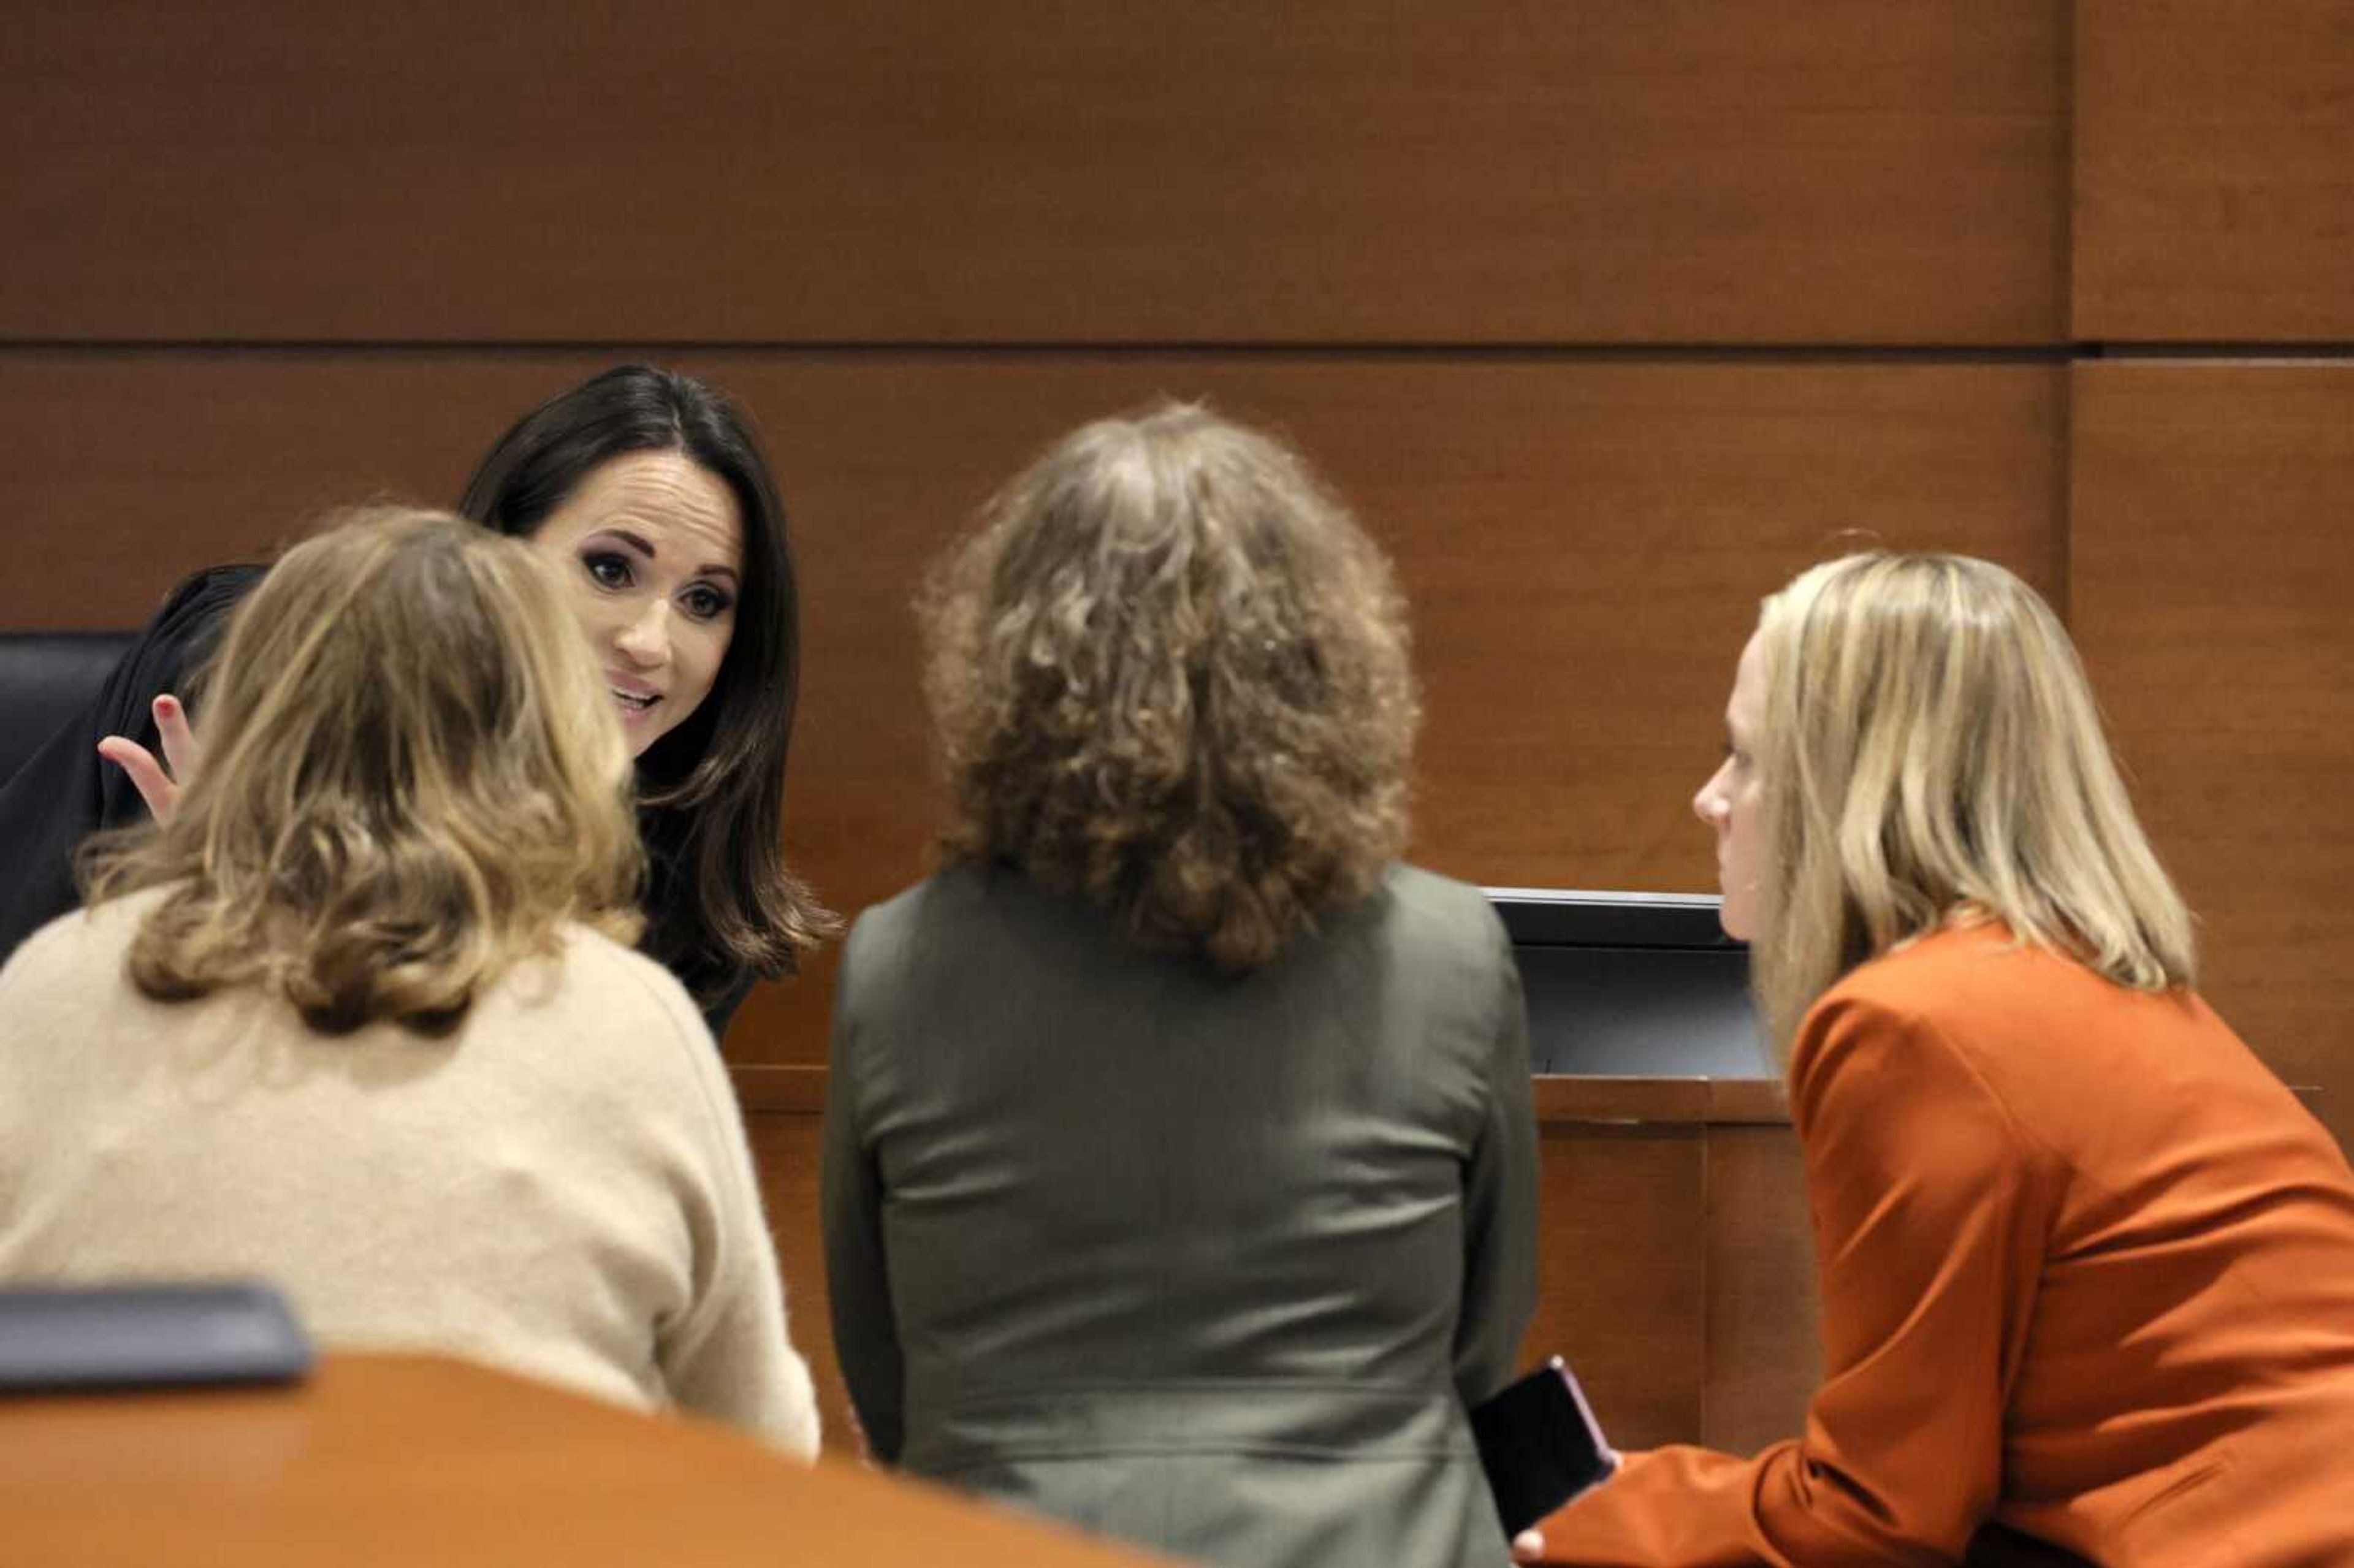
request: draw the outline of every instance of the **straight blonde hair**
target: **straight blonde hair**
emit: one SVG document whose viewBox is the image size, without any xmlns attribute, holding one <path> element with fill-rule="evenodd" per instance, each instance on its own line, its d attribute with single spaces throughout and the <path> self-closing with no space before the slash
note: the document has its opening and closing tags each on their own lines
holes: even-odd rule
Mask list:
<svg viewBox="0 0 2354 1568">
<path fill-rule="evenodd" d="M 1764 602 L 1759 629 L 1766 686 L 1760 746 L 1766 854 L 1752 972 L 1768 1031 L 1786 1056 L 1808 1007 L 1850 969 L 1948 923 L 1999 922 L 2020 941 L 2067 956 L 2120 986 L 2155 992 L 2195 981 L 2193 921 L 2137 821 L 2076 652 L 2051 609 L 2018 577 L 1989 562 L 1955 556 L 1868 553 L 1818 565 Z"/>
<path fill-rule="evenodd" d="M 345 514 L 284 556 L 236 613 L 217 662 L 199 723 L 205 758 L 170 819 L 96 840 L 83 862 L 92 906 L 153 886 L 170 890 L 143 917 L 127 956 L 128 977 L 145 995 L 175 1001 L 247 983 L 281 993 L 313 1031 L 338 1035 L 382 1019 L 429 1035 L 454 1029 L 481 989 L 522 958 L 553 950 L 561 925 L 579 921 L 626 943 L 641 927 L 633 901 L 642 866 L 629 800 L 630 759 L 608 696 L 571 615 L 528 546 L 440 512 L 376 507 Z"/>
</svg>

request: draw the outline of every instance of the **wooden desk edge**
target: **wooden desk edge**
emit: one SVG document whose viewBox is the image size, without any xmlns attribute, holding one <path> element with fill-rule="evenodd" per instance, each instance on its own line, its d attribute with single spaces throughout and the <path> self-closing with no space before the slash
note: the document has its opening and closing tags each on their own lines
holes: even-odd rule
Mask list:
<svg viewBox="0 0 2354 1568">
<path fill-rule="evenodd" d="M 1171 1559 L 987 1503 L 946 1485 L 884 1473 L 831 1456 L 810 1467 L 730 1425 L 681 1412 L 644 1412 L 497 1368 L 440 1353 L 340 1351 L 323 1353 L 308 1381 L 264 1388 L 196 1387 L 107 1393 L 70 1393 L 0 1402 L 0 1449 L 37 1463 L 0 1467 L 0 1510 L 26 1562 L 293 1563 L 323 1561 L 323 1541 L 355 1531 L 341 1559 L 376 1565 L 429 1561 L 474 1565 L 540 1560 L 557 1530 L 579 1532 L 560 1555 L 585 1564 L 646 1561 L 649 1543 L 666 1542 L 665 1561 L 741 1563 L 896 1561 L 905 1556 L 1044 1568 L 1175 1568 Z M 197 1530 L 196 1550 L 174 1531 Z"/>
<path fill-rule="evenodd" d="M 1541 1075 L 1532 1080 L 1539 1124 L 1619 1123 L 1788 1123 L 1785 1089 L 1778 1080 L 1574 1076 Z M 748 1113 L 820 1114 L 823 1107 L 827 1069 L 813 1065 L 732 1065 L 731 1075 L 739 1101 Z"/>
<path fill-rule="evenodd" d="M 1631 1124 L 1789 1125 L 1787 1086 L 1778 1079 L 1605 1077 L 1538 1075 L 1532 1081 L 1539 1125 Z M 814 1065 L 731 1065 L 731 1075 L 741 1105 L 748 1113 L 815 1115 L 822 1112 L 827 1069 Z M 2309 1110 L 2317 1108 L 2321 1092 L 2313 1086 L 2292 1086 L 2292 1090 Z"/>
</svg>

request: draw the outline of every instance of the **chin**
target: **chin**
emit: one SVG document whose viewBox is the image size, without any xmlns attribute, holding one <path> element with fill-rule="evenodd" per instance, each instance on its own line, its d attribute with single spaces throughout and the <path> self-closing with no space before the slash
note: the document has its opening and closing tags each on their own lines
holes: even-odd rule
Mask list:
<svg viewBox="0 0 2354 1568">
<path fill-rule="evenodd" d="M 660 737 L 661 731 L 641 726 L 625 720 L 622 726 L 625 748 L 633 761 L 642 757 Z"/>
<path fill-rule="evenodd" d="M 641 757 L 657 742 L 669 726 L 654 724 L 652 712 L 630 708 L 617 704 L 616 708 L 627 751 L 633 760 Z"/>
</svg>

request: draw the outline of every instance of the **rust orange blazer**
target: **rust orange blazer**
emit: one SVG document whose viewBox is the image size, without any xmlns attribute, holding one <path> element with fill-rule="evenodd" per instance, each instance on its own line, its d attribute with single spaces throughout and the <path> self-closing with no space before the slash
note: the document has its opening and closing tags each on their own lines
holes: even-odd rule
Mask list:
<svg viewBox="0 0 2354 1568">
<path fill-rule="evenodd" d="M 1801 1436 L 1746 1460 L 1684 1446 L 1633 1456 L 1620 1474 L 1543 1522 L 1549 1561 L 1584 1564 L 1847 1564 L 1953 1562 L 1989 1520 L 2044 1539 L 2113 1568 L 2259 1568 L 2354 1563 L 2354 1178 L 2331 1138 L 2196 996 L 2137 994 L 1987 927 L 1944 932 L 1857 969 L 1818 1002 L 1801 1027 L 1790 1066 L 1794 1121 L 1803 1148 L 1817 1248 L 1827 1372 Z"/>
</svg>

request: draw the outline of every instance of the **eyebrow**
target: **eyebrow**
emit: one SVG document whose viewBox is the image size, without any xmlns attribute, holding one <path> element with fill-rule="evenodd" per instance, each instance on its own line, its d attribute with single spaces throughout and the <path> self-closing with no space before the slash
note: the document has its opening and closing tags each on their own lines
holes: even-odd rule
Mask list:
<svg viewBox="0 0 2354 1568">
<path fill-rule="evenodd" d="M 658 559 L 658 553 L 652 542 L 640 534 L 620 527 L 608 527 L 598 532 L 620 540 L 650 560 Z M 692 575 L 696 577 L 725 577 L 732 583 L 740 582 L 739 575 L 735 568 L 723 563 L 710 563 L 700 567 Z"/>
</svg>

